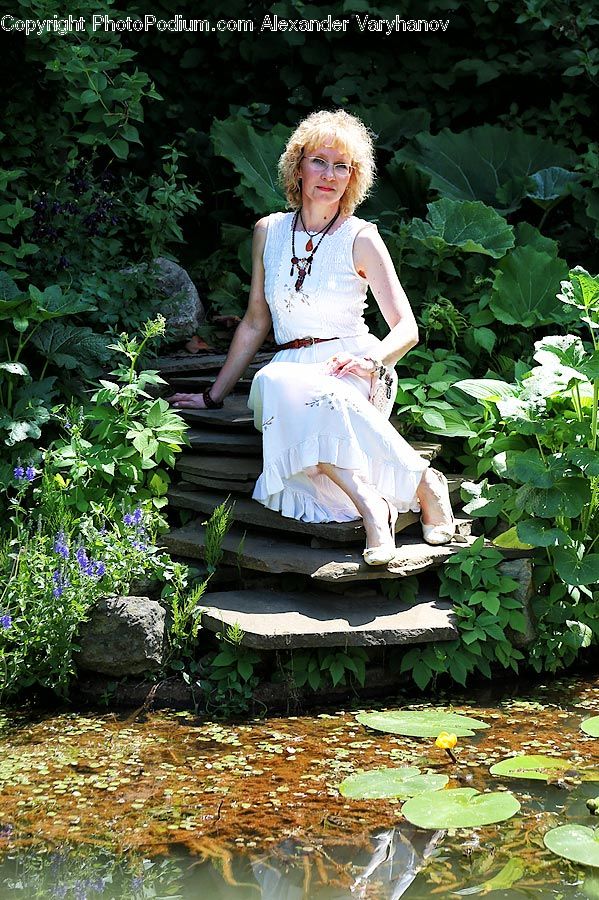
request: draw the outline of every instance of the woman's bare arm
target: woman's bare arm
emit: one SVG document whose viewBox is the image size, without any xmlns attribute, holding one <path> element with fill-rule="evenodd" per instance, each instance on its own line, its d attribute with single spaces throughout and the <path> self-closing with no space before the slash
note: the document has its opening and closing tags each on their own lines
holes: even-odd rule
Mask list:
<svg viewBox="0 0 599 900">
<path fill-rule="evenodd" d="M 359 232 L 354 242 L 354 264 L 357 271 L 366 277 L 383 316 L 391 330 L 383 340 L 381 348 L 383 362 L 391 367 L 414 346 L 419 342 L 418 326 L 407 296 L 400 282 L 388 250 L 376 227 L 369 227 Z"/>
<path fill-rule="evenodd" d="M 262 217 L 256 224 L 254 228 L 252 247 L 252 273 L 248 307 L 234 334 L 226 359 L 214 383 L 210 389 L 210 396 L 218 402 L 226 397 L 237 383 L 260 348 L 272 325 L 270 310 L 266 301 L 264 290 L 264 276 L 263 251 L 265 246 L 268 217 Z M 178 393 L 167 399 L 173 404 L 182 407 L 204 408 L 201 394 Z"/>
</svg>

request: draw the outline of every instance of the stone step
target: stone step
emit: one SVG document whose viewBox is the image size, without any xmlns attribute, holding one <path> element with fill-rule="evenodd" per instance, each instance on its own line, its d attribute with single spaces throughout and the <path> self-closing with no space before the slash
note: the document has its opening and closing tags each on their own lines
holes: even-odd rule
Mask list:
<svg viewBox="0 0 599 900">
<path fill-rule="evenodd" d="M 235 486 L 238 481 L 245 485 L 245 490 L 253 491 L 253 486 L 262 471 L 262 456 L 261 451 L 258 455 L 210 453 L 203 454 L 186 451 L 181 454 L 177 460 L 175 470 L 185 476 L 185 480 L 193 483 L 197 479 L 201 479 L 200 483 L 209 486 L 211 478 L 215 478 L 221 481 L 231 481 L 232 485 L 231 489 L 237 489 Z M 412 445 L 423 458 L 431 460 L 441 447 L 437 444 L 423 442 Z M 238 445 L 238 438 L 243 435 L 235 435 L 230 442 L 231 449 Z M 248 444 L 242 440 L 240 444 Z M 252 487 L 247 488 L 250 482 Z"/>
<path fill-rule="evenodd" d="M 252 411 L 247 407 L 247 397 L 242 394 L 233 394 L 226 398 L 224 407 L 219 410 L 212 410 L 177 408 L 176 412 L 189 424 L 201 428 L 233 429 L 236 431 L 242 429 L 260 434 L 254 428 Z"/>
<path fill-rule="evenodd" d="M 232 514 L 234 522 L 245 525 L 274 530 L 279 533 L 300 534 L 308 535 L 323 542 L 353 543 L 365 541 L 365 535 L 361 518 L 346 522 L 308 523 L 284 516 L 249 498 L 235 496 Z M 170 505 L 179 508 L 189 509 L 210 516 L 216 506 L 223 502 L 226 496 L 214 490 L 206 489 L 186 483 L 170 488 L 167 495 Z M 396 525 L 396 532 L 400 532 L 414 524 L 419 522 L 419 514 L 410 511 L 399 515 Z M 460 502 L 459 488 L 463 477 L 448 475 L 448 480 L 451 500 L 454 506 Z M 458 531 L 463 534 L 470 534 L 470 519 L 456 519 Z"/>
<path fill-rule="evenodd" d="M 233 455 L 237 453 L 262 457 L 262 435 L 256 430 L 248 433 L 240 431 L 233 432 L 219 431 L 213 428 L 206 429 L 201 428 L 191 428 L 185 433 L 190 442 L 192 451 Z M 427 441 L 410 441 L 411 446 L 425 459 L 432 460 L 442 452 L 442 443 Z M 186 459 L 193 455 L 190 450 L 184 450 Z"/>
<path fill-rule="evenodd" d="M 159 371 L 160 375 L 166 379 L 171 375 L 188 374 L 195 372 L 204 373 L 217 373 L 222 367 L 226 359 L 226 354 L 220 353 L 204 353 L 200 354 L 180 353 L 182 354 L 165 357 L 158 357 L 148 361 L 148 367 Z M 259 352 L 245 370 L 245 374 L 256 372 L 272 359 L 274 352 Z"/>
<path fill-rule="evenodd" d="M 259 649 L 280 649 L 408 644 L 453 640 L 459 636 L 450 602 L 439 599 L 430 592 L 422 592 L 415 601 L 404 605 L 399 597 L 393 600 L 380 596 L 368 597 L 368 604 L 350 605 L 346 597 L 316 591 L 308 594 L 267 590 L 240 590 L 204 594 L 200 605 L 202 609 L 201 626 L 212 631 L 222 632 L 227 625 L 239 625 L 243 632 L 242 645 Z"/>
<path fill-rule="evenodd" d="M 456 535 L 452 542 L 439 546 L 428 545 L 419 536 L 403 536 L 394 558 L 387 566 L 368 566 L 363 560 L 361 550 L 344 547 L 333 549 L 315 549 L 279 536 L 247 532 L 234 525 L 225 537 L 223 543 L 223 562 L 256 571 L 282 574 L 291 572 L 306 575 L 316 580 L 337 582 L 344 581 L 360 581 L 404 577 L 422 572 L 438 565 L 466 544 L 474 543 L 475 537 L 466 535 Z M 180 557 L 198 559 L 204 559 L 205 529 L 200 518 L 159 537 L 161 546 L 170 553 Z"/>
</svg>

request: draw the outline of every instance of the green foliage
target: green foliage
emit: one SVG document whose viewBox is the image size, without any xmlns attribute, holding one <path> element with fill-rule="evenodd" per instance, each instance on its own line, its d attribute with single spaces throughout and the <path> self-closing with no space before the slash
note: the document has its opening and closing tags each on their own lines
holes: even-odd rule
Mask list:
<svg viewBox="0 0 599 900">
<path fill-rule="evenodd" d="M 411 377 L 403 377 L 400 370 L 396 400 L 399 405 L 397 412 L 402 432 L 406 436 L 416 430 L 426 433 L 442 434 L 447 437 L 476 435 L 476 431 L 471 424 L 472 412 L 462 401 L 458 391 L 452 390 L 452 386 L 461 379 L 461 374 L 468 371 L 466 360 L 443 349 L 435 350 L 413 350 L 406 365 L 410 368 Z M 475 410 L 475 416 L 480 417 Z"/>
<path fill-rule="evenodd" d="M 599 716 L 595 716 L 588 719 L 584 721 L 581 725 L 581 729 L 587 734 L 594 737 L 599 737 Z"/>
<path fill-rule="evenodd" d="M 570 165 L 576 158 L 571 151 L 516 128 L 507 130 L 499 126 L 482 125 L 457 134 L 446 128 L 435 135 L 425 133 L 416 136 L 411 143 L 395 154 L 396 161 L 413 163 L 430 177 L 431 187 L 452 200 L 479 201 L 506 214 L 517 210 L 525 196 L 528 176 L 552 166 Z"/>
<path fill-rule="evenodd" d="M 255 669 L 261 660 L 261 655 L 256 651 L 242 644 L 244 633 L 238 625 L 226 627 L 224 634 L 216 634 L 220 644 L 220 650 L 211 656 L 208 662 L 202 665 L 199 680 L 195 683 L 204 693 L 207 712 L 219 718 L 225 718 L 246 713 L 252 704 L 254 691 L 259 682 Z"/>
<path fill-rule="evenodd" d="M 393 710 L 383 712 L 361 713 L 356 716 L 357 721 L 370 728 L 389 733 L 418 737 L 436 737 L 443 731 L 454 733 L 457 737 L 474 735 L 475 731 L 487 729 L 488 724 L 480 720 L 450 712 L 431 710 L 422 711 L 402 710 Z"/>
<path fill-rule="evenodd" d="M 541 755 L 519 755 L 506 758 L 491 766 L 489 771 L 493 775 L 510 778 L 518 778 L 547 781 L 554 781 L 559 775 L 568 772 L 571 776 L 574 772 L 576 777 L 583 781 L 595 782 L 599 780 L 599 769 L 592 769 L 587 766 L 580 767 L 564 759 Z"/>
<path fill-rule="evenodd" d="M 419 795 L 407 801 L 402 808 L 402 815 L 410 822 L 418 827 L 430 829 L 465 828 L 474 828 L 508 819 L 520 811 L 520 802 L 508 791 L 493 793 L 480 793 L 472 788 L 455 788 L 441 791 L 430 791 Z"/>
<path fill-rule="evenodd" d="M 438 251 L 448 247 L 455 247 L 465 252 L 484 254 L 496 258 L 501 258 L 514 244 L 513 229 L 506 223 L 505 219 L 490 207 L 479 201 L 459 201 L 445 197 L 435 202 L 427 204 L 428 214 L 428 221 L 413 219 L 410 228 L 412 236 L 420 240 L 427 246 Z"/>
<path fill-rule="evenodd" d="M 364 687 L 366 675 L 365 667 L 368 657 L 366 651 L 359 647 L 348 647 L 343 650 L 332 648 L 317 648 L 313 650 L 297 650 L 292 652 L 290 658 L 283 664 L 283 668 L 291 677 L 295 686 L 299 688 L 308 685 L 314 692 L 328 684 L 334 686 L 351 684 L 354 680 Z"/>
<path fill-rule="evenodd" d="M 427 791 L 440 790 L 445 787 L 449 780 L 448 776 L 437 774 L 422 774 L 418 767 L 403 767 L 401 768 L 386 768 L 356 773 L 343 780 L 339 786 L 339 791 L 342 796 L 354 799 L 365 799 L 396 798 L 405 799 Z"/>
<path fill-rule="evenodd" d="M 154 370 L 136 372 L 136 365 L 148 342 L 164 331 L 164 319 L 160 316 L 144 325 L 141 342 L 124 334 L 111 348 L 128 359 L 128 364 L 120 366 L 110 373 L 115 380 L 99 380 L 102 387 L 93 394 L 89 403 L 64 422 L 70 436 L 56 441 L 49 452 L 48 463 L 54 470 L 64 472 L 69 486 L 69 502 L 80 511 L 85 512 L 93 501 L 100 502 L 106 494 L 119 499 L 134 495 L 142 499 L 149 499 L 156 511 L 166 505 L 166 493 L 171 479 L 163 466 L 174 467 L 176 455 L 186 441 L 185 435 L 186 425 L 162 398 L 153 400 L 146 386 L 166 383 Z"/>
<path fill-rule="evenodd" d="M 0 696 L 5 699 L 27 690 L 44 688 L 66 697 L 74 671 L 73 654 L 78 649 L 77 633 L 95 600 L 102 596 L 128 593 L 133 579 L 150 577 L 165 581 L 171 577 L 169 557 L 160 554 L 155 544 L 156 524 L 150 511 L 138 507 L 135 514 L 122 514 L 117 503 L 94 504 L 86 515 L 75 518 L 69 508 L 65 492 L 47 470 L 31 484 L 32 498 L 25 497 L 31 488 L 28 482 L 21 482 L 12 500 L 11 530 L 4 533 L 0 543 L 0 581 L 4 584 L 0 600 L 4 626 L 0 628 Z"/>
<path fill-rule="evenodd" d="M 525 632 L 526 626 L 521 601 L 513 596 L 519 584 L 515 580 L 502 574 L 498 567 L 504 558 L 498 550 L 483 547 L 485 539 L 481 536 L 448 558 L 441 570 L 439 596 L 451 598 L 460 639 L 411 649 L 401 657 L 400 672 L 409 672 L 417 685 L 423 689 L 440 674 L 449 674 L 453 680 L 465 686 L 469 674 L 479 672 L 487 678 L 492 676 L 492 666 L 499 665 L 517 672 L 524 654 L 512 645 L 511 632 Z"/>
<path fill-rule="evenodd" d="M 597 830 L 586 826 L 575 824 L 567 824 L 549 830 L 544 836 L 544 844 L 552 852 L 573 862 L 586 866 L 599 867 L 599 834 Z"/>
</svg>

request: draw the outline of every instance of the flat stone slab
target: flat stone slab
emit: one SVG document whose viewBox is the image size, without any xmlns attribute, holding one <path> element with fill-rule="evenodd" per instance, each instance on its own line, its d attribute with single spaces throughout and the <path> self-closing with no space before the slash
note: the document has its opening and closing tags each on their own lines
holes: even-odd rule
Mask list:
<svg viewBox="0 0 599 900">
<path fill-rule="evenodd" d="M 202 599 L 201 626 L 213 631 L 222 631 L 224 626 L 238 624 L 244 633 L 241 644 L 258 649 L 287 649 L 326 646 L 364 646 L 419 643 L 452 640 L 459 636 L 450 602 L 436 598 L 432 595 L 422 595 L 409 605 L 403 605 L 400 599 L 392 600 L 377 595 L 366 603 L 316 591 L 310 594 L 252 590 L 208 593 Z"/>
<path fill-rule="evenodd" d="M 201 428 L 206 427 L 216 427 L 222 429 L 226 428 L 251 430 L 259 434 L 254 427 L 253 413 L 247 406 L 247 396 L 242 394 L 234 394 L 227 397 L 223 408 L 219 410 L 211 410 L 183 408 L 175 408 L 176 412 L 188 423 Z"/>
<path fill-rule="evenodd" d="M 190 475 L 200 477 L 204 480 L 214 477 L 220 479 L 245 482 L 252 481 L 252 487 L 262 470 L 262 460 L 248 456 L 200 455 L 187 452 L 182 454 L 178 459 L 176 465 L 176 470 L 184 474 L 188 480 Z"/>
<path fill-rule="evenodd" d="M 325 542 L 352 543 L 366 540 L 361 518 L 346 522 L 306 523 L 280 514 L 249 498 L 235 496 L 234 501 L 233 518 L 236 523 L 270 529 L 291 534 L 305 534 Z M 191 489 L 180 486 L 169 489 L 168 494 L 169 503 L 175 507 L 189 509 L 209 515 L 227 496 L 210 489 Z M 398 516 L 395 532 L 400 532 L 419 521 L 419 514 L 409 511 Z M 459 501 L 459 488 L 463 478 L 459 476 L 448 476 L 450 495 L 454 501 Z M 470 523 L 470 520 L 456 520 L 458 532 L 468 533 L 460 525 L 461 521 Z M 235 483 L 234 490 L 240 492 L 239 484 Z M 215 486 L 212 480 L 210 487 Z"/>
<path fill-rule="evenodd" d="M 196 372 L 218 372 L 222 367 L 226 359 L 226 354 L 218 353 L 191 354 L 183 351 L 183 353 L 166 357 L 159 357 L 150 361 L 152 369 L 157 369 L 163 377 L 173 374 Z M 274 352 L 263 352 L 256 355 L 245 371 L 255 373 L 273 358 Z"/>
<path fill-rule="evenodd" d="M 368 566 L 363 560 L 361 551 L 347 547 L 335 549 L 316 549 L 279 537 L 245 532 L 234 526 L 225 537 L 223 543 L 223 562 L 257 571 L 281 574 L 291 572 L 308 575 L 316 580 L 337 582 L 354 580 L 359 581 L 403 577 L 418 573 L 441 564 L 443 560 L 467 544 L 473 543 L 476 537 L 460 535 L 452 542 L 439 546 L 428 545 L 417 537 L 403 537 L 394 559 L 386 566 Z M 202 560 L 205 540 L 205 529 L 201 518 L 160 537 L 161 546 L 174 555 Z"/>
</svg>

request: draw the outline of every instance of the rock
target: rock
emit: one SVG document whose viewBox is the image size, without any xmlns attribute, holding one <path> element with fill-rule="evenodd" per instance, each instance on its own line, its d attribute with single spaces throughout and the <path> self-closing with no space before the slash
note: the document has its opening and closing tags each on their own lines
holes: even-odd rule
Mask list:
<svg viewBox="0 0 599 900">
<path fill-rule="evenodd" d="M 146 597 L 130 596 L 100 598 L 94 606 L 89 619 L 81 625 L 79 640 L 80 649 L 75 660 L 80 668 L 115 677 L 140 674 L 157 670 L 162 665 L 165 639 L 165 609 L 157 602 Z"/>
<path fill-rule="evenodd" d="M 526 649 L 537 637 L 535 622 L 530 602 L 533 594 L 533 566 L 531 558 L 522 558 L 520 559 L 511 559 L 500 563 L 498 567 L 501 574 L 518 581 L 519 585 L 513 596 L 522 603 L 522 612 L 526 621 L 526 632 L 519 632 L 507 628 L 507 635 L 512 645 L 518 649 Z"/>
<path fill-rule="evenodd" d="M 196 288 L 187 272 L 175 262 L 162 257 L 158 257 L 153 261 L 160 271 L 157 280 L 158 286 L 167 299 L 161 311 L 167 320 L 167 334 L 170 340 L 174 342 L 189 339 L 196 331 L 205 318 L 205 312 Z"/>
</svg>

